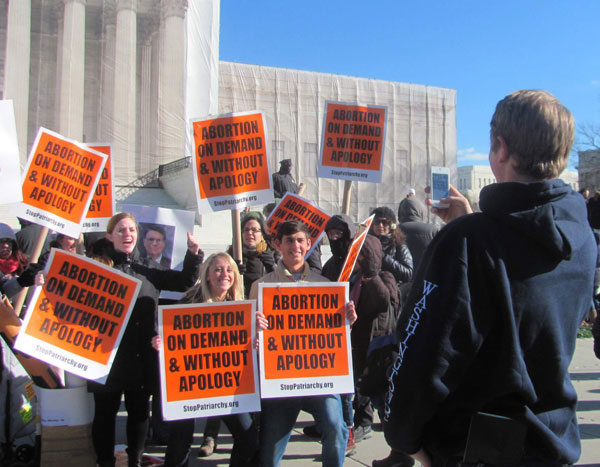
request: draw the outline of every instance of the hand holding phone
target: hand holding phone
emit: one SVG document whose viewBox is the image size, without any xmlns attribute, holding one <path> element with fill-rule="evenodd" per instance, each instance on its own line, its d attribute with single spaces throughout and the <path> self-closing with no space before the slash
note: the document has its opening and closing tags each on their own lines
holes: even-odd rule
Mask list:
<svg viewBox="0 0 600 467">
<path fill-rule="evenodd" d="M 438 167 L 432 166 L 431 169 L 430 185 L 432 206 L 439 209 L 445 209 L 449 207 L 449 205 L 440 202 L 440 200 L 449 198 L 449 167 Z"/>
<path fill-rule="evenodd" d="M 430 196 L 426 200 L 427 205 L 432 207 L 431 212 L 447 223 L 455 219 L 464 215 L 473 213 L 473 211 L 468 200 L 453 186 L 449 184 L 449 194 L 448 199 L 450 203 L 448 208 L 436 208 L 432 206 L 432 200 Z M 425 192 L 431 195 L 431 187 L 426 187 Z"/>
</svg>

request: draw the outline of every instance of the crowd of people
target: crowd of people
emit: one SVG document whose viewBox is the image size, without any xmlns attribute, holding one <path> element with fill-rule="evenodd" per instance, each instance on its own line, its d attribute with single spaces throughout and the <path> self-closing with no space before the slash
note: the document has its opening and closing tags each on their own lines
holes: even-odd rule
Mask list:
<svg viewBox="0 0 600 467">
<path fill-rule="evenodd" d="M 598 266 L 598 245 L 590 228 L 585 200 L 557 178 L 567 163 L 574 132 L 572 115 L 552 95 L 543 91 L 516 91 L 499 102 L 491 121 L 490 165 L 498 182 L 481 190 L 481 213 L 473 213 L 467 200 L 451 185 L 447 209 L 431 208 L 447 225 L 443 228 L 425 221 L 427 208 L 411 188 L 395 212 L 388 205 L 374 208 L 374 218 L 349 281 L 350 298 L 344 309 L 351 333 L 355 393 L 263 399 L 260 412 L 216 417 L 208 421 L 200 456 L 209 456 L 216 447 L 221 419 L 235 439 L 229 465 L 279 466 L 300 410 L 310 413 L 316 422 L 303 428 L 306 435 L 321 439 L 323 466 L 340 466 L 360 441 L 368 438 L 377 413 L 392 451 L 385 459 L 373 460 L 373 467 L 412 466 L 416 460 L 425 466 L 492 465 L 551 466 L 575 463 L 580 452 L 575 410 L 576 395 L 567 375 L 578 326 L 593 305 L 594 275 Z M 158 352 L 162 344 L 156 326 L 159 295 L 164 289 L 185 292 L 181 303 L 206 303 L 258 298 L 258 283 L 283 283 L 337 281 L 358 226 L 348 214 L 334 214 L 324 228 L 332 256 L 321 266 L 320 249 L 307 258 L 312 246 L 307 226 L 296 220 L 282 222 L 276 232 L 268 232 L 262 214 L 251 211 L 241 219 L 242 251 L 239 260 L 232 259 L 232 249 L 212 255 L 204 262 L 199 240 L 188 233 L 186 254 L 181 271 L 170 269 L 171 261 L 164 250 L 167 235 L 159 225 L 141 228 L 131 214 L 119 213 L 110 220 L 106 234 L 89 245 L 85 254 L 141 281 L 142 285 L 106 383 L 88 383 L 95 402 L 92 436 L 99 467 L 115 466 L 115 420 L 123 397 L 127 413 L 126 429 L 128 466 L 139 466 L 149 428 L 151 396 L 157 398 L 159 381 Z M 18 290 L 44 280 L 40 271 L 48 255 L 31 264 L 11 227 L 0 223 L 0 262 L 2 292 L 12 297 Z M 164 422 L 167 467 L 188 465 L 194 429 L 194 419 Z M 393 359 L 384 366 L 383 380 L 374 369 L 374 342 L 392 337 Z M 286 159 L 273 179 L 280 196 L 298 187 L 291 176 L 291 161 Z M 48 246 L 83 253 L 83 242 L 57 235 Z M 261 309 L 255 313 L 259 333 L 269 324 Z M 502 453 L 497 448 L 497 438 L 511 441 Z M 160 414 L 160 404 L 153 404 L 153 418 Z"/>
</svg>

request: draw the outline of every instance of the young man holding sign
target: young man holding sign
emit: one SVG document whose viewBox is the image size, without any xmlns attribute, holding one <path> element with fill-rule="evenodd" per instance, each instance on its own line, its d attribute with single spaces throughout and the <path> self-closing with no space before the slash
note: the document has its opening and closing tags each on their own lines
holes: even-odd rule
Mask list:
<svg viewBox="0 0 600 467">
<path fill-rule="evenodd" d="M 322 434 L 322 461 L 324 466 L 343 466 L 349 427 L 344 423 L 339 395 L 328 395 L 262 399 L 260 438 L 260 466 L 278 466 L 282 459 L 294 424 L 300 411 L 305 410 L 314 416 Z M 288 221 L 281 224 L 278 229 L 275 244 L 282 256 L 275 270 L 257 281 L 251 286 L 250 299 L 258 299 L 258 282 L 284 283 L 289 282 L 329 282 L 326 278 L 312 271 L 305 261 L 305 257 L 311 246 L 310 235 L 305 225 L 298 221 Z M 351 325 L 357 319 L 353 302 L 348 302 L 345 306 L 346 317 Z M 260 309 L 257 313 L 257 327 L 262 331 L 268 328 L 268 321 Z"/>
</svg>

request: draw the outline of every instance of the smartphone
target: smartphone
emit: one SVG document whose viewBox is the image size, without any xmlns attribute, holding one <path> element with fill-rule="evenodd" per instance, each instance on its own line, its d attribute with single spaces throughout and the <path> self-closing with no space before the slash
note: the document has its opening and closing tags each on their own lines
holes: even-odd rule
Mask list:
<svg viewBox="0 0 600 467">
<path fill-rule="evenodd" d="M 433 166 L 431 169 L 430 191 L 432 199 L 432 206 L 438 208 L 448 208 L 449 204 L 440 203 L 440 200 L 449 197 L 449 167 L 437 167 Z"/>
</svg>

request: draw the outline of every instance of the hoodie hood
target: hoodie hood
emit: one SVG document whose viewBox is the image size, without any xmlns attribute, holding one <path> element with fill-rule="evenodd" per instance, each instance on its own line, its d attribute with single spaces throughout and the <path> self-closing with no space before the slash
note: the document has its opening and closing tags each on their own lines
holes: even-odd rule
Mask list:
<svg viewBox="0 0 600 467">
<path fill-rule="evenodd" d="M 344 214 L 336 214 L 330 218 L 325 227 L 325 232 L 331 229 L 338 229 L 344 232 L 341 238 L 330 242 L 331 251 L 334 256 L 345 258 L 349 247 L 355 235 L 356 229 L 355 225 L 351 218 Z"/>
<path fill-rule="evenodd" d="M 381 243 L 375 235 L 368 234 L 362 247 L 360 252 L 364 259 L 360 263 L 361 270 L 364 277 L 369 278 L 378 275 L 381 269 L 383 254 Z"/>
<path fill-rule="evenodd" d="M 424 222 L 425 205 L 417 199 L 413 198 L 407 198 L 400 205 L 398 223 L 413 222 Z"/>
<path fill-rule="evenodd" d="M 581 229 L 581 220 L 586 218 L 587 214 L 585 203 L 582 197 L 561 180 L 553 180 L 529 183 L 513 182 L 497 183 L 484 187 L 480 194 L 480 207 L 482 212 L 517 230 L 524 236 L 530 237 L 537 243 L 547 249 L 554 258 L 561 259 L 569 259 L 573 250 L 580 247 L 587 237 Z"/>
</svg>

